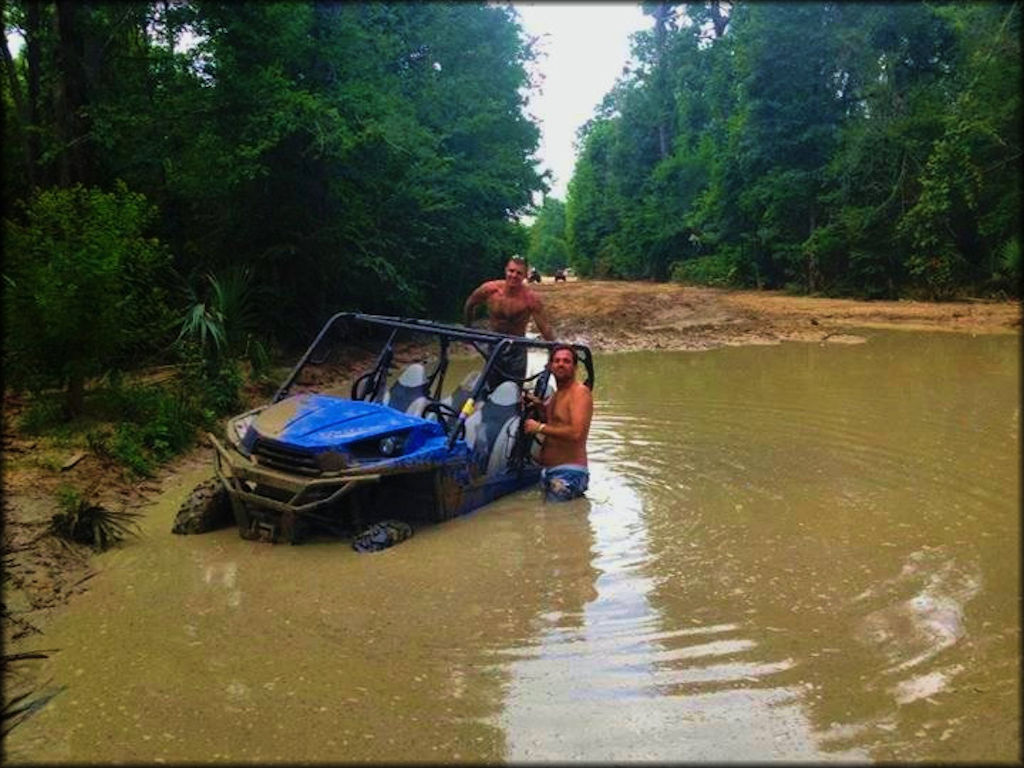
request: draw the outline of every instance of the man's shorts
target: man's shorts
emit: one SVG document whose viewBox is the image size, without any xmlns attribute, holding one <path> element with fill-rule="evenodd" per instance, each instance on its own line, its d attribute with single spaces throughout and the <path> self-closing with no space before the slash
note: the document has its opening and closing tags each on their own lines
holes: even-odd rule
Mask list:
<svg viewBox="0 0 1024 768">
<path fill-rule="evenodd" d="M 586 466 L 574 464 L 564 464 L 542 469 L 540 483 L 547 501 L 568 501 L 583 496 L 588 487 L 589 477 L 589 472 Z"/>
</svg>

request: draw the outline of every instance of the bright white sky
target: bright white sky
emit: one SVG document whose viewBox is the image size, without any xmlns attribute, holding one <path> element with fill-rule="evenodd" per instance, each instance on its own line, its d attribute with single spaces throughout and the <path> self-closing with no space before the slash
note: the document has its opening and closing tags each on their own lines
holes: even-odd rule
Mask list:
<svg viewBox="0 0 1024 768">
<path fill-rule="evenodd" d="M 544 77 L 541 94 L 531 97 L 527 111 L 538 119 L 542 131 L 538 154 L 541 169 L 553 171 L 551 196 L 564 200 L 575 161 L 573 144 L 576 130 L 593 115 L 594 110 L 614 84 L 630 56 L 629 35 L 635 31 L 650 28 L 652 20 L 644 16 L 638 3 L 597 3 L 513 2 L 526 34 L 543 36 L 538 46 L 541 53 L 536 68 Z"/>
</svg>

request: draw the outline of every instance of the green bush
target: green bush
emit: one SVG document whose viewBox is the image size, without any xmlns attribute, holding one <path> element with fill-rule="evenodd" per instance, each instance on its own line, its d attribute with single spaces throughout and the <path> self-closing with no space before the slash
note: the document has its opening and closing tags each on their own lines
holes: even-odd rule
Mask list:
<svg viewBox="0 0 1024 768">
<path fill-rule="evenodd" d="M 671 281 L 721 287 L 735 286 L 738 282 L 738 266 L 733 254 L 727 250 L 711 255 L 703 256 L 673 264 L 670 274 Z"/>
<path fill-rule="evenodd" d="M 62 403 L 51 397 L 36 397 L 20 416 L 18 420 L 18 428 L 26 434 L 39 435 L 48 432 L 64 422 L 64 411 Z"/>
<path fill-rule="evenodd" d="M 215 371 L 230 365 L 230 360 L 247 359 L 257 374 L 265 370 L 268 363 L 266 349 L 256 336 L 260 328 L 260 306 L 266 295 L 252 284 L 252 271 L 246 267 L 236 267 L 221 274 L 205 273 L 200 280 L 192 280 L 186 287 L 188 307 L 181 320 L 177 343 L 187 353 L 204 360 L 209 371 Z"/>
<path fill-rule="evenodd" d="M 110 433 L 95 429 L 86 436 L 93 450 L 116 460 L 138 475 L 146 476 L 151 474 L 155 466 L 194 446 L 198 430 L 213 428 L 218 417 L 232 412 L 240 407 L 239 392 L 242 379 L 236 363 L 226 362 L 222 367 L 211 372 L 204 365 L 193 362 L 185 367 L 185 374 L 171 383 L 112 387 L 105 392 L 96 408 L 117 416 L 117 424 Z"/>
<path fill-rule="evenodd" d="M 1017 297 L 1021 295 L 1022 264 L 1020 243 L 1018 238 L 1014 237 L 1004 243 L 999 252 L 999 259 L 994 281 L 1005 288 L 1010 295 Z"/>
<path fill-rule="evenodd" d="M 83 409 L 85 380 L 113 369 L 136 365 L 141 355 L 165 348 L 171 319 L 162 282 L 169 276 L 170 257 L 157 240 L 144 236 L 155 212 L 142 195 L 129 192 L 122 183 L 111 193 L 79 186 L 40 191 L 23 206 L 14 220 L 4 220 L 6 260 L 4 278 L 4 367 L 9 383 L 37 390 L 47 387 L 67 387 L 66 411 L 68 416 L 78 415 Z"/>
<path fill-rule="evenodd" d="M 148 476 L 152 475 L 154 464 L 152 452 L 145 443 L 143 429 L 140 425 L 129 422 L 118 425 L 110 442 L 110 454 L 120 463 L 127 467 L 133 473 L 140 476 Z"/>
</svg>

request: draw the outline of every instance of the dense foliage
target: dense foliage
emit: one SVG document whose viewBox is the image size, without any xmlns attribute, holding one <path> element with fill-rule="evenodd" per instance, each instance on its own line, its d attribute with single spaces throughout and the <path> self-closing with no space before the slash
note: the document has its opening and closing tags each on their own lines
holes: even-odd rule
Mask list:
<svg viewBox="0 0 1024 768">
<path fill-rule="evenodd" d="M 557 198 L 549 196 L 545 198 L 529 231 L 529 246 L 527 252 L 529 264 L 544 273 L 551 274 L 556 270 L 568 266 L 569 260 L 568 246 L 565 240 L 565 203 Z"/>
<path fill-rule="evenodd" d="M 110 192 L 117 180 L 159 207 L 160 217 L 152 232 L 173 254 L 175 272 L 184 277 L 211 274 L 219 280 L 244 265 L 250 269 L 254 290 L 263 297 L 262 330 L 286 342 L 303 341 L 332 313 L 343 309 L 454 317 L 464 297 L 477 283 L 498 273 L 507 254 L 525 247 L 525 230 L 514 221 L 544 184 L 532 163 L 540 132 L 521 109 L 530 90 L 526 65 L 534 55 L 511 8 L 476 3 L 396 4 L 319 2 L 229 3 L 190 0 L 74 3 L 8 0 L 4 9 L 5 31 L 18 30 L 25 42 L 14 58 L 5 46 L 4 208 L 42 188 L 81 186 Z"/>
<path fill-rule="evenodd" d="M 528 229 L 517 221 L 544 183 L 534 165 L 539 129 L 523 115 L 531 87 L 527 65 L 535 56 L 512 8 L 479 3 L 216 2 L 205 0 L 71 2 L 3 0 L 3 78 L 4 306 L 4 365 L 14 386 L 67 387 L 66 413 L 76 415 L 86 403 L 84 381 L 160 362 L 183 366 L 190 384 L 206 383 L 198 401 L 177 388 L 144 394 L 116 387 L 114 394 L 148 404 L 117 433 L 96 442 L 141 469 L 187 442 L 187 431 L 237 402 L 238 360 L 265 366 L 268 349 L 302 346 L 332 313 L 348 310 L 454 318 L 472 287 L 497 275 L 509 253 L 526 250 Z"/>
<path fill-rule="evenodd" d="M 579 152 L 566 206 L 564 235 L 573 265 L 580 274 L 628 278 L 677 279 L 722 285 L 756 286 L 841 295 L 946 298 L 966 293 L 1020 295 L 1020 3 L 723 3 L 645 4 L 653 28 L 634 37 L 635 69 L 620 80 L 579 136 Z"/>
<path fill-rule="evenodd" d="M 10 223 L 7 233 L 7 257 L 5 261 L 5 370 L 11 383 L 41 388 L 49 384 L 66 385 L 68 394 L 66 409 L 71 416 L 82 412 L 85 378 L 102 374 L 113 368 L 131 368 L 153 354 L 171 319 L 160 279 L 170 259 L 158 242 L 143 235 L 154 212 L 141 195 L 130 193 L 119 184 L 116 192 L 109 194 L 79 186 L 40 191 L 25 207 L 21 223 Z"/>
</svg>

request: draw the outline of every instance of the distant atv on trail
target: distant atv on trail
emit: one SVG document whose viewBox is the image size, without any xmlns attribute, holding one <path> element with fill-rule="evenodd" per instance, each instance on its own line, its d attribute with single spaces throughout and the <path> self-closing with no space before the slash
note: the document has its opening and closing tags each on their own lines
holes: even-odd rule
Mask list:
<svg viewBox="0 0 1024 768">
<path fill-rule="evenodd" d="M 179 511 L 172 530 L 176 533 L 198 533 L 235 522 L 242 538 L 296 542 L 316 532 L 345 536 L 389 517 L 420 521 L 441 521 L 472 511 L 500 497 L 538 482 L 538 442 L 523 431 L 522 386 L 532 386 L 534 394 L 545 396 L 551 383 L 545 362 L 554 342 L 419 320 L 341 312 L 328 320 L 269 404 L 229 419 L 224 438 L 207 435 L 215 450 L 215 478 L 198 486 Z M 306 366 L 323 364 L 337 345 L 377 338 L 380 344 L 374 365 L 353 380 L 347 397 L 333 392 L 287 394 Z M 502 374 L 500 360 L 516 347 L 540 352 L 531 356 L 536 373 L 523 379 L 507 378 L 489 391 L 485 383 L 493 369 Z M 452 346 L 462 345 L 479 354 L 482 364 L 449 389 L 444 386 Z M 397 345 L 404 341 L 433 346 L 433 360 L 410 361 L 393 375 Z M 585 385 L 594 387 L 594 369 L 589 347 L 573 344 L 586 374 Z"/>
<path fill-rule="evenodd" d="M 541 275 L 536 268 L 531 268 L 528 278 L 528 283 L 540 283 L 542 280 Z"/>
<path fill-rule="evenodd" d="M 566 271 L 564 268 L 560 268 L 555 271 L 554 276 L 554 282 L 560 282 L 558 281 L 565 282 L 566 280 Z"/>
</svg>

